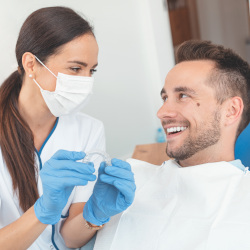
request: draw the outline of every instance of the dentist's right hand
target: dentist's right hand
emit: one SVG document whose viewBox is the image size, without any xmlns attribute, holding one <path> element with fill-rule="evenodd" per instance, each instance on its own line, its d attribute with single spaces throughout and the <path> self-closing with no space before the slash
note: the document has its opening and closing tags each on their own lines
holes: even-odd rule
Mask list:
<svg viewBox="0 0 250 250">
<path fill-rule="evenodd" d="M 83 152 L 68 151 L 64 150 L 59 150 L 44 164 L 42 169 L 40 172 L 40 176 L 42 181 L 43 191 L 43 195 L 35 202 L 34 208 L 36 216 L 42 223 L 47 224 L 56 224 L 60 219 L 62 210 L 66 205 L 69 197 L 72 191 L 75 186 L 82 186 L 87 185 L 88 181 L 93 181 L 97 178 L 94 174 L 95 171 L 93 163 L 87 163 L 77 162 L 85 157 L 85 153 Z"/>
<path fill-rule="evenodd" d="M 99 168 L 98 174 L 98 178 L 93 191 L 92 195 L 86 203 L 83 210 L 83 216 L 85 220 L 95 225 L 99 226 L 104 224 L 108 222 L 112 216 L 120 213 L 128 208 L 132 203 L 134 199 L 136 187 L 133 173 L 131 167 L 129 163 L 118 159 L 111 159 L 112 166 L 106 166 L 106 162 L 102 162 Z"/>
</svg>

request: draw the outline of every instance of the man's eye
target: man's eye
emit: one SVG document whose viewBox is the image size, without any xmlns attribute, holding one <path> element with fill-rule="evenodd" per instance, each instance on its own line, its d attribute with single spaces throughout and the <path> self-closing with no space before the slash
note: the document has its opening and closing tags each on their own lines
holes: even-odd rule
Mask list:
<svg viewBox="0 0 250 250">
<path fill-rule="evenodd" d="M 162 96 L 163 103 L 164 102 L 166 102 L 168 98 L 166 97 L 168 96 Z"/>
<path fill-rule="evenodd" d="M 187 98 L 188 96 L 188 95 L 181 93 L 180 96 L 180 98 Z"/>
<path fill-rule="evenodd" d="M 90 72 L 92 76 L 97 70 L 98 69 L 91 69 Z"/>
</svg>

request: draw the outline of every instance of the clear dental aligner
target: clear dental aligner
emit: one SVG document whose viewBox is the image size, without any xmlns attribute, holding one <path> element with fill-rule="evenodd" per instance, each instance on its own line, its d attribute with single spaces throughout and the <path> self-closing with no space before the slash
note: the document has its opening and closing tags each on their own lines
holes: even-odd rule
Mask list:
<svg viewBox="0 0 250 250">
<path fill-rule="evenodd" d="M 95 155 L 97 155 L 101 156 L 108 166 L 111 166 L 111 159 L 109 155 L 105 152 L 100 150 L 94 150 L 87 152 L 86 155 L 82 161 L 84 163 L 90 162 L 92 157 Z"/>
</svg>

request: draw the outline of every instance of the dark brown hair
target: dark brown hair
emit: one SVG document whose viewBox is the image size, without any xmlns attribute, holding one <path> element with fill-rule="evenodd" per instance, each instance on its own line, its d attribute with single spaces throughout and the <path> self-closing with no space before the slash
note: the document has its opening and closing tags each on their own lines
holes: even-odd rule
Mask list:
<svg viewBox="0 0 250 250">
<path fill-rule="evenodd" d="M 185 61 L 204 60 L 212 60 L 215 64 L 215 68 L 211 74 L 208 80 L 208 84 L 215 89 L 217 101 L 221 104 L 226 100 L 231 97 L 238 96 L 242 98 L 244 106 L 242 117 L 238 129 L 237 133 L 236 138 L 250 122 L 250 69 L 249 64 L 233 51 L 220 45 L 213 44 L 209 41 L 201 41 L 191 40 L 185 42 L 181 44 L 176 53 L 176 57 L 177 63 Z"/>
<path fill-rule="evenodd" d="M 35 159 L 35 149 L 33 135 L 31 130 L 25 120 L 20 116 L 18 108 L 18 98 L 22 85 L 22 80 L 25 73 L 22 64 L 22 57 L 25 52 L 30 52 L 37 56 L 41 61 L 46 62 L 48 57 L 58 52 L 61 46 L 81 35 L 89 33 L 93 34 L 92 28 L 87 21 L 71 9 L 64 7 L 49 7 L 40 9 L 32 13 L 25 21 L 20 31 L 16 46 L 16 56 L 19 70 L 11 74 L 3 83 L 0 88 L 0 145 L 4 161 L 12 178 L 13 190 L 18 193 L 20 207 L 25 211 L 34 204 L 38 197 L 39 197 L 37 187 Z"/>
</svg>

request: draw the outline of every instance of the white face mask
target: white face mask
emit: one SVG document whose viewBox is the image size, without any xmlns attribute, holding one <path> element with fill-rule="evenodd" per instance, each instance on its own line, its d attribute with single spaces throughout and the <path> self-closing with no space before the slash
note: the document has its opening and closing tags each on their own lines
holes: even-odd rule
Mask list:
<svg viewBox="0 0 250 250">
<path fill-rule="evenodd" d="M 42 89 L 35 79 L 33 80 L 37 85 L 40 89 L 42 95 L 47 106 L 52 114 L 56 117 L 58 117 L 72 113 L 78 110 L 84 106 L 88 102 L 89 98 L 92 93 L 93 84 L 94 80 L 93 77 L 75 76 L 58 73 L 58 77 L 49 69 L 35 56 L 36 59 L 51 73 L 57 78 L 56 84 L 56 88 L 54 92 L 51 92 L 47 90 Z"/>
</svg>

